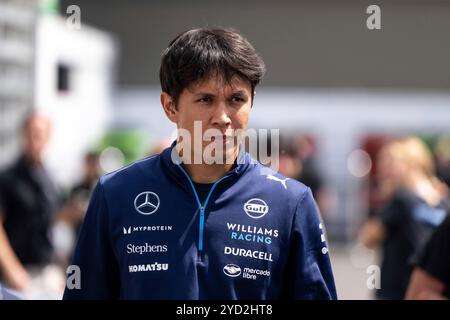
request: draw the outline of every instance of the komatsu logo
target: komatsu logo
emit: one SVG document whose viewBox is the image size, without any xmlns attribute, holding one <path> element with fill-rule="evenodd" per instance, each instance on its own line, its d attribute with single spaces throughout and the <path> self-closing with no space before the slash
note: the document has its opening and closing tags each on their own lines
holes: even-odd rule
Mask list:
<svg viewBox="0 0 450 320">
<path fill-rule="evenodd" d="M 135 272 L 140 272 L 159 271 L 164 271 L 168 270 L 168 264 L 162 264 L 155 262 L 156 263 L 148 264 L 130 265 L 129 267 L 129 271 L 130 273 Z"/>
</svg>

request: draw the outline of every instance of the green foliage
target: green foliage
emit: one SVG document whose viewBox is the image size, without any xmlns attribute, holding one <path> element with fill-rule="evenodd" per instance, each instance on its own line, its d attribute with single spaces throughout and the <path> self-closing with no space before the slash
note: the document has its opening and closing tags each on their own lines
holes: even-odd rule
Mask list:
<svg viewBox="0 0 450 320">
<path fill-rule="evenodd" d="M 125 159 L 125 165 L 144 157 L 147 152 L 149 144 L 149 138 L 147 134 L 141 131 L 137 130 L 111 130 L 105 134 L 99 145 L 98 150 L 100 152 L 108 147 L 113 147 L 117 148 L 123 152 Z"/>
</svg>

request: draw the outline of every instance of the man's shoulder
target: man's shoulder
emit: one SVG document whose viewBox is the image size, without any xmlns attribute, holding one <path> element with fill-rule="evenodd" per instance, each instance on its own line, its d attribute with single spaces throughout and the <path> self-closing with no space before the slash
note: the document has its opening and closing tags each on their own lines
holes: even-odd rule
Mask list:
<svg viewBox="0 0 450 320">
<path fill-rule="evenodd" d="M 138 160 L 124 167 L 112 172 L 108 173 L 104 175 L 99 179 L 99 183 L 103 186 L 110 187 L 127 185 L 127 183 L 133 183 L 137 180 L 153 177 L 160 174 L 160 168 L 158 168 L 159 164 L 160 154 L 158 154 L 144 159 Z"/>
<path fill-rule="evenodd" d="M 259 163 L 257 163 L 251 171 L 251 183 L 257 188 L 265 189 L 272 195 L 275 197 L 280 197 L 283 199 L 291 199 L 297 201 L 304 197 L 309 191 L 309 187 L 295 179 L 287 177 L 280 173 L 275 171 L 274 170 Z"/>
<path fill-rule="evenodd" d="M 23 179 L 23 174 L 21 174 L 20 167 L 21 163 L 17 160 L 5 167 L 0 172 L 0 184 L 4 185 L 8 188 L 12 186 L 11 184 L 17 183 L 17 180 L 22 179 Z"/>
</svg>

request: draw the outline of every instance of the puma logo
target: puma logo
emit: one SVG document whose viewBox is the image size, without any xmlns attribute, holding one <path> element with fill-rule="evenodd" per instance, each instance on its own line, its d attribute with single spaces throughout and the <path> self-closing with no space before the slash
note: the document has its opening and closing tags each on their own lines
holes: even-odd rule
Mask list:
<svg viewBox="0 0 450 320">
<path fill-rule="evenodd" d="M 286 190 L 287 188 L 286 181 L 290 179 L 289 178 L 281 179 L 277 177 L 270 174 L 266 175 L 267 179 L 277 181 L 281 183 Z"/>
</svg>

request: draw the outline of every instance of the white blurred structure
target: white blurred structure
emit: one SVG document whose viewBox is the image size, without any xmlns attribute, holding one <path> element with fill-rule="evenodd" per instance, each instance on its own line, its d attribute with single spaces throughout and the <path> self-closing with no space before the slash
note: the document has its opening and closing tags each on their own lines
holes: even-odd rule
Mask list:
<svg viewBox="0 0 450 320">
<path fill-rule="evenodd" d="M 73 29 L 66 25 L 66 18 L 55 15 L 42 15 L 37 22 L 36 44 L 35 101 L 36 109 L 46 114 L 52 119 L 53 125 L 52 139 L 46 157 L 47 165 L 60 185 L 67 186 L 80 179 L 82 160 L 85 152 L 94 145 L 103 134 L 108 125 L 114 79 L 117 48 L 114 38 L 106 33 L 82 24 L 79 30 Z"/>
<path fill-rule="evenodd" d="M 20 151 L 20 136 L 19 134 L 24 115 L 32 108 L 33 101 L 33 87 L 34 57 L 35 44 L 34 40 L 36 19 L 37 15 L 37 4 L 35 0 L 11 1 L 5 2 L 0 0 L 0 169 L 11 163 L 16 157 Z"/>
</svg>

